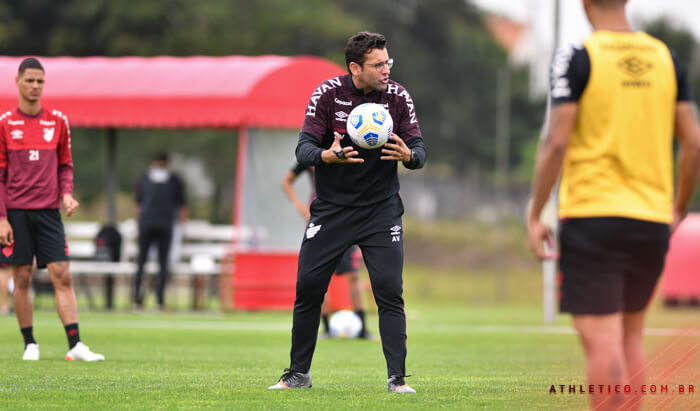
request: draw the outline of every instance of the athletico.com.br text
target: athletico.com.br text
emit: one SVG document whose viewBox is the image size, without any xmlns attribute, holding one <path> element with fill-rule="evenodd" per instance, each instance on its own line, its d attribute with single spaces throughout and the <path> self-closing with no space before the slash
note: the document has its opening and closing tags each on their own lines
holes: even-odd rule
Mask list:
<svg viewBox="0 0 700 411">
<path fill-rule="evenodd" d="M 561 384 L 557 385 L 550 385 L 549 394 L 639 394 L 694 394 L 694 384 L 689 384 L 670 385 L 666 384 L 647 384 L 636 387 L 629 385 L 570 385 Z"/>
</svg>

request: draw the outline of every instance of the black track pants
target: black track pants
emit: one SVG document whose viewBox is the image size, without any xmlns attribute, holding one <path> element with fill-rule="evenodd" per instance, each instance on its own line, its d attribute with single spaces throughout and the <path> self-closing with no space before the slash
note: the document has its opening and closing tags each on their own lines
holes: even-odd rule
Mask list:
<svg viewBox="0 0 700 411">
<path fill-rule="evenodd" d="M 376 303 L 378 307 L 380 335 L 389 375 L 405 375 L 406 341 L 406 326 L 404 308 L 402 279 L 403 259 L 403 231 L 401 219 L 404 207 L 398 194 L 376 204 L 362 207 L 342 207 L 316 199 L 311 206 L 311 217 L 306 229 L 300 251 L 293 319 L 291 359 L 290 370 L 304 372 L 309 372 L 317 338 L 322 302 L 333 272 L 345 251 L 354 244 L 359 245 L 368 270 Z"/>
</svg>

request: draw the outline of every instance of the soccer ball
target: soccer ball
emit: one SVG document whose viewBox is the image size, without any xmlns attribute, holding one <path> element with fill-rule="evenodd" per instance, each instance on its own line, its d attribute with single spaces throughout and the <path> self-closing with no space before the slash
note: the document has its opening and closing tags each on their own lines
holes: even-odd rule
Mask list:
<svg viewBox="0 0 700 411">
<path fill-rule="evenodd" d="M 393 121 L 391 116 L 387 110 L 381 105 L 374 103 L 365 103 L 355 107 L 351 112 L 347 120 L 346 129 L 352 141 L 361 148 L 370 149 L 374 149 L 382 146 L 388 141 L 393 129 Z"/>
<path fill-rule="evenodd" d="M 329 323 L 330 333 L 333 338 L 357 338 L 361 332 L 362 326 L 362 322 L 358 315 L 351 311 L 347 310 L 341 310 L 332 315 Z"/>
</svg>

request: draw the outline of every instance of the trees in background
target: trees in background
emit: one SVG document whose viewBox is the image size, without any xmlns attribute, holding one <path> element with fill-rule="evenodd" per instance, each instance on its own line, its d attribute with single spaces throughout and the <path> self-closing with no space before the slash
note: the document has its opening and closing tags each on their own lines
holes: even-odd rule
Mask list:
<svg viewBox="0 0 700 411">
<path fill-rule="evenodd" d="M 343 48 L 349 35 L 361 29 L 387 34 L 389 53 L 396 61 L 391 77 L 408 87 L 412 94 L 430 154 L 430 169 L 458 175 L 475 174 L 488 177 L 496 168 L 496 85 L 498 69 L 508 65 L 506 53 L 493 40 L 485 28 L 479 11 L 469 2 L 462 0 L 397 0 L 381 2 L 373 0 L 201 0 L 167 0 L 148 2 L 137 0 L 25 0 L 0 3 L 0 50 L 9 55 L 77 56 L 232 55 L 319 55 L 344 66 Z M 173 134 L 135 130 L 134 134 L 151 133 L 134 145 L 128 138 L 122 139 L 120 154 L 129 160 L 130 167 L 121 167 L 120 189 L 130 190 L 138 162 L 146 166 L 153 151 L 162 149 L 164 138 L 169 147 L 188 156 L 199 156 L 218 185 L 226 184 L 234 171 L 233 164 L 220 161 L 220 144 L 236 144 L 232 136 L 197 130 Z M 510 67 L 510 168 L 528 169 L 527 162 L 543 121 L 545 101 L 533 101 L 528 97 L 526 70 Z M 80 143 L 74 145 L 78 183 L 86 199 L 94 199 L 101 190 L 102 161 L 94 155 L 103 143 L 100 130 L 75 130 Z M 690 61 L 695 45 L 693 36 L 662 22 L 648 26 L 651 32 L 674 44 L 683 60 Z M 226 220 L 225 211 L 217 211 L 217 219 Z M 520 173 L 523 180 L 530 177 L 526 170 Z M 172 137 L 186 134 L 187 138 Z"/>
</svg>

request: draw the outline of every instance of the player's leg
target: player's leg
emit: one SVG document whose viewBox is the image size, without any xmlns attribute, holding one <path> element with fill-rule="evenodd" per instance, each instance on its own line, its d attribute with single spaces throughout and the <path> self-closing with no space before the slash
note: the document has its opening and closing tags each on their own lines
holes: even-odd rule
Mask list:
<svg viewBox="0 0 700 411">
<path fill-rule="evenodd" d="M 362 251 L 369 274 L 375 299 L 378 309 L 380 335 L 384 353 L 387 364 L 389 376 L 396 375 L 405 376 L 406 340 L 406 330 L 402 282 L 403 248 L 399 246 L 384 247 L 376 244 L 370 246 L 361 244 Z"/>
<path fill-rule="evenodd" d="M 171 226 L 167 227 L 159 228 L 156 237 L 156 241 L 158 245 L 158 258 L 159 266 L 158 283 L 156 292 L 159 309 L 163 310 L 165 306 L 164 300 L 165 296 L 165 290 L 169 275 L 169 254 L 172 238 L 172 234 L 173 230 Z"/>
<path fill-rule="evenodd" d="M 38 346 L 33 335 L 33 304 L 31 287 L 33 271 L 32 267 L 34 255 L 34 240 L 26 210 L 8 210 L 8 220 L 13 230 L 14 238 L 14 245 L 3 247 L 0 256 L 0 262 L 10 264 L 15 288 L 13 298 L 16 315 L 25 346 L 24 360 L 39 360 Z"/>
<path fill-rule="evenodd" d="M 133 282 L 133 292 L 132 297 L 134 306 L 138 309 L 143 306 L 144 294 L 141 289 L 143 284 L 144 267 L 148 257 L 150 246 L 154 239 L 152 229 L 141 224 L 139 224 L 137 267 Z"/>
<path fill-rule="evenodd" d="M 646 310 L 664 266 L 669 243 L 670 232 L 667 225 L 658 223 L 631 220 L 625 223 L 629 225 L 628 236 L 623 243 L 627 245 L 627 254 L 625 282 L 625 291 L 623 321 L 623 346 L 629 384 L 637 388 L 632 390 L 625 404 L 625 408 L 631 410 L 638 410 L 641 406 L 643 395 L 639 389 L 646 382 L 646 368 L 643 344 L 643 333 Z"/>
<path fill-rule="evenodd" d="M 8 265 L 0 266 L 0 314 L 10 314 L 10 302 L 9 283 L 9 279 L 12 275 L 12 268 Z"/>
<path fill-rule="evenodd" d="M 321 305 L 333 272 L 342 255 L 351 244 L 352 231 L 347 225 L 351 217 L 346 209 L 315 199 L 310 208 L 311 217 L 304 234 L 299 256 L 295 300 L 293 313 L 292 344 L 290 355 L 290 366 L 275 385 L 268 387 L 272 389 L 307 388 L 311 387 L 311 377 L 309 371 L 317 340 L 318 329 L 321 316 Z"/>
<path fill-rule="evenodd" d="M 623 386 L 627 381 L 627 377 L 623 347 L 623 337 L 622 312 L 602 315 L 574 315 L 573 324 L 579 335 L 586 354 L 587 368 L 587 383 L 596 387 L 602 386 L 607 387 Z M 597 391 L 590 395 L 592 409 L 599 410 L 617 410 L 626 400 L 626 394 L 607 393 L 607 388 L 602 393 Z"/>
<path fill-rule="evenodd" d="M 275 384 L 267 389 L 276 390 L 303 388 L 308 388 L 312 386 L 311 376 L 309 372 L 316 344 L 321 311 L 321 305 L 333 272 L 333 269 L 339 260 L 343 250 L 322 241 L 309 241 L 305 240 L 300 248 L 297 278 L 295 303 L 293 312 L 292 345 L 290 353 L 290 366 Z"/>
<path fill-rule="evenodd" d="M 406 375 L 405 363 L 406 357 L 406 322 L 404 309 L 402 272 L 404 255 L 401 217 L 403 213 L 403 207 L 400 197 L 397 195 L 367 209 L 359 232 L 364 234 L 357 241 L 368 269 L 374 295 L 378 308 L 380 335 L 389 378 L 389 390 L 396 392 L 416 392 L 405 384 L 404 379 Z"/>
<path fill-rule="evenodd" d="M 33 274 L 31 265 L 13 265 L 13 277 L 15 285 L 14 298 L 15 309 L 20 328 L 28 327 L 32 325 L 33 311 L 33 302 L 31 292 L 32 273 Z"/>
<path fill-rule="evenodd" d="M 316 342 L 321 313 L 321 306 L 335 267 L 345 248 L 342 243 L 327 239 L 327 241 L 304 241 L 300 249 L 293 319 L 291 359 L 290 370 L 307 373 L 309 370 Z"/>
<path fill-rule="evenodd" d="M 78 316 L 77 303 L 72 283 L 72 278 L 70 274 L 68 261 L 55 261 L 47 264 L 50 277 L 55 290 L 56 301 L 56 305 L 59 316 L 64 326 L 70 324 L 78 322 Z"/>
<path fill-rule="evenodd" d="M 15 287 L 13 295 L 16 316 L 24 340 L 25 346 L 32 343 L 36 344 L 33 334 L 33 302 L 31 289 L 32 275 L 33 274 L 32 265 L 13 265 L 12 268 Z"/>
<path fill-rule="evenodd" d="M 560 269 L 562 273 L 560 311 L 572 313 L 574 326 L 578 332 L 586 355 L 588 384 L 597 387 L 603 385 L 603 392 L 597 391 L 590 396 L 592 407 L 599 409 L 615 409 L 623 405 L 626 395 L 614 393 L 615 384 L 626 384 L 626 366 L 623 345 L 623 322 L 626 258 L 624 229 L 616 218 L 572 218 L 562 222 L 560 233 Z M 608 385 L 614 388 L 610 393 L 607 389 Z"/>
<path fill-rule="evenodd" d="M 321 322 L 323 325 L 323 331 L 320 338 L 326 339 L 331 337 L 330 332 L 329 324 L 330 308 L 330 301 L 329 294 L 327 291 L 324 296 L 323 302 L 321 308 Z"/>
<path fill-rule="evenodd" d="M 628 383 L 633 387 L 641 387 L 646 382 L 646 368 L 643 344 L 643 332 L 644 326 L 645 310 L 637 312 L 623 314 L 623 346 L 628 378 Z M 628 400 L 626 402 L 630 404 L 626 409 L 635 410 L 641 408 L 642 393 L 637 389 L 633 389 Z"/>
<path fill-rule="evenodd" d="M 38 268 L 47 268 L 55 291 L 57 311 L 65 330 L 70 351 L 65 355 L 67 360 L 98 361 L 105 359 L 102 355 L 93 353 L 81 342 L 78 323 L 78 309 L 70 272 L 67 242 L 58 210 L 36 210 L 30 214 L 30 220 L 36 234 L 36 259 Z"/>
</svg>

